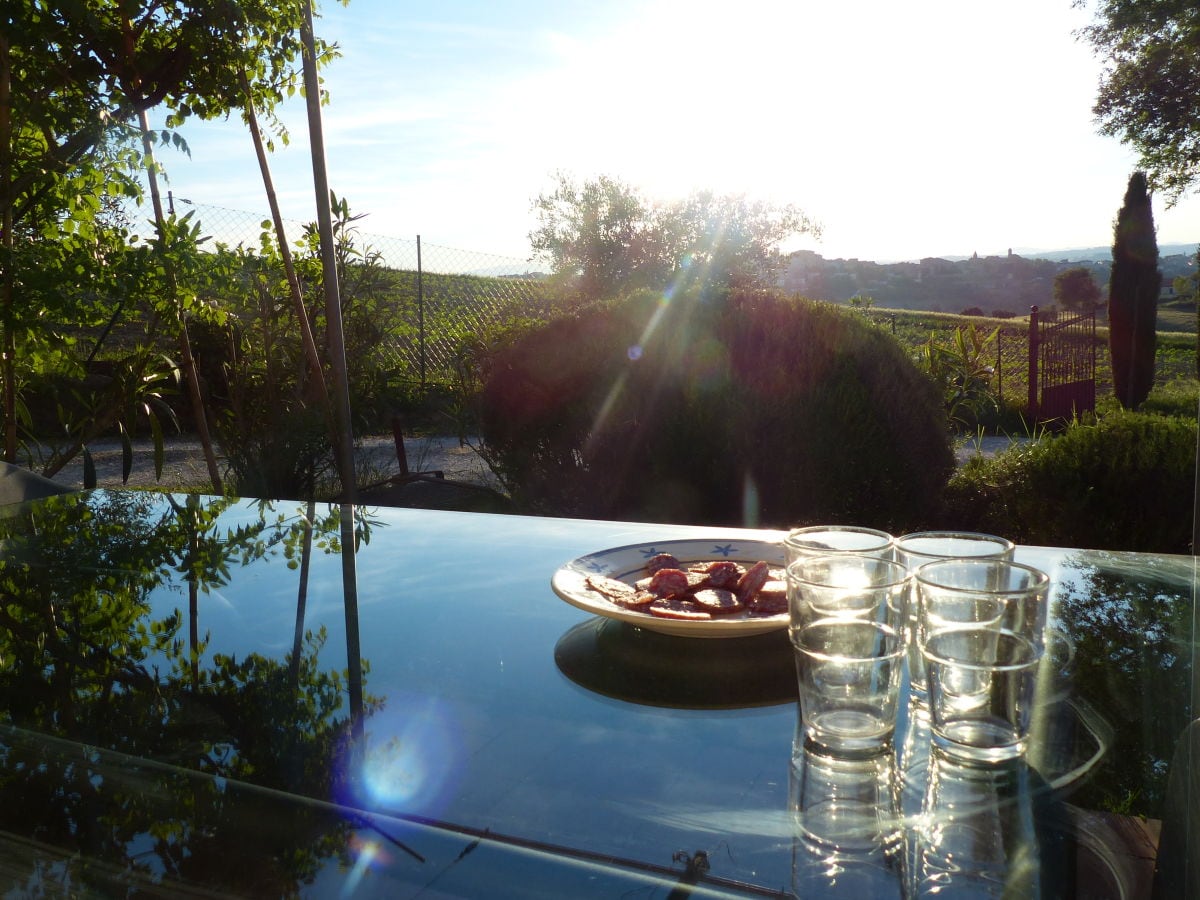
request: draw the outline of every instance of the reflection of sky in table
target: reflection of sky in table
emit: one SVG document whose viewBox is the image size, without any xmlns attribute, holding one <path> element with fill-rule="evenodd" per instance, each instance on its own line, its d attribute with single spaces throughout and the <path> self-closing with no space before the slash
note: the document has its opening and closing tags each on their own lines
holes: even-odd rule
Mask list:
<svg viewBox="0 0 1200 900">
<path fill-rule="evenodd" d="M 548 581 L 559 564 L 605 546 L 661 538 L 663 528 L 541 519 L 521 520 L 519 529 L 493 516 L 389 510 L 371 523 L 371 539 L 356 554 L 361 655 L 369 664 L 364 693 L 382 700 L 382 708 L 367 717 L 362 796 L 344 799 L 387 813 L 472 824 L 524 838 L 670 866 L 672 853 L 721 842 L 722 819 L 735 810 L 783 810 L 786 800 L 786 767 L 796 707 L 712 712 L 645 708 L 580 689 L 555 666 L 554 647 L 561 636 L 589 616 L 554 597 Z M 277 555 L 234 570 L 231 583 L 199 597 L 201 635 L 210 635 L 205 655 L 257 653 L 281 658 L 291 650 L 299 575 Z M 309 575 L 305 628 L 325 627 L 329 637 L 320 657 L 323 670 L 346 667 L 341 557 L 315 549 Z M 769 852 L 780 842 L 779 822 L 760 817 L 761 834 L 724 875 L 784 884 L 789 860 Z M 156 617 L 187 606 L 187 594 L 175 585 L 157 589 L 152 596 Z M 762 755 L 765 743 L 779 751 Z"/>
<path fill-rule="evenodd" d="M 402 510 L 367 510 L 370 537 L 355 556 L 361 657 L 369 663 L 364 692 L 381 704 L 367 716 L 358 790 L 341 801 L 409 822 L 436 821 L 546 845 L 677 869 L 673 854 L 709 853 L 713 874 L 781 889 L 791 884 L 793 827 L 789 811 L 789 768 L 797 709 L 792 702 L 713 709 L 635 702 L 567 677 L 554 656 L 563 638 L 592 617 L 556 598 L 548 583 L 554 570 L 569 560 L 609 547 L 713 534 L 713 529 Z M 1074 642 L 1073 683 L 1060 684 L 1092 718 L 1052 715 L 1044 722 L 1064 749 L 1031 751 L 1030 762 L 1045 768 L 1046 784 L 1071 766 L 1095 763 L 1071 782 L 1072 802 L 1091 809 L 1123 809 L 1136 802 L 1151 819 L 1159 814 L 1175 734 L 1191 715 L 1193 597 L 1192 560 L 1021 547 L 1015 558 L 1047 570 L 1056 585 L 1050 616 Z M 231 563 L 228 582 L 198 596 L 199 634 L 210 638 L 201 663 L 210 666 L 216 654 L 260 654 L 282 662 L 292 649 L 300 575 L 276 545 L 265 557 Z M 342 557 L 317 545 L 312 552 L 304 627 L 329 633 L 319 658 L 322 671 L 347 668 Z M 156 619 L 181 610 L 186 640 L 188 592 L 179 575 L 150 595 Z M 223 514 L 220 529 L 258 521 L 258 507 L 245 503 Z M 1097 763 L 1095 736 L 1107 726 L 1119 743 Z M 277 504 L 270 515 L 286 512 L 289 522 L 304 513 L 304 504 Z M 672 637 L 655 644 L 670 661 Z M 390 864 L 404 872 L 403 853 Z"/>
</svg>

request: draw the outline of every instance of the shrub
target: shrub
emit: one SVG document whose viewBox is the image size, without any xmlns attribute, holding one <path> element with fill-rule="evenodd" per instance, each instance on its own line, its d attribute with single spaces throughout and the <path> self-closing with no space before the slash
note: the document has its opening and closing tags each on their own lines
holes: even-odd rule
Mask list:
<svg viewBox="0 0 1200 900">
<path fill-rule="evenodd" d="M 954 465 L 939 395 L 891 336 L 830 305 L 743 291 L 718 302 L 641 295 L 617 304 L 594 307 L 525 334 L 486 360 L 482 398 L 481 429 L 497 472 L 522 510 L 546 514 L 659 521 L 783 526 L 817 522 L 857 522 L 898 529 L 924 520 L 930 513 Z"/>
<path fill-rule="evenodd" d="M 976 456 L 954 475 L 947 488 L 944 525 L 1002 534 L 1023 543 L 1084 548 L 1190 553 L 1197 420 L 1150 415 L 1118 410 L 1096 420 L 1074 421 L 1060 435 L 1047 435 L 1029 445 L 1008 450 L 991 459 Z"/>
<path fill-rule="evenodd" d="M 941 388 L 945 410 L 951 425 L 962 431 L 999 419 L 1000 402 L 992 386 L 995 370 L 990 361 L 995 358 L 995 346 L 999 338 L 999 327 L 985 337 L 971 322 L 968 326 L 956 328 L 953 336 L 943 343 L 938 342 L 936 334 L 932 333 L 917 355 L 917 365 Z"/>
<path fill-rule="evenodd" d="M 1169 416 L 1173 415 L 1189 417 L 1196 416 L 1200 405 L 1200 384 L 1194 379 L 1174 379 L 1170 383 L 1153 388 L 1141 408 L 1143 412 Z"/>
</svg>

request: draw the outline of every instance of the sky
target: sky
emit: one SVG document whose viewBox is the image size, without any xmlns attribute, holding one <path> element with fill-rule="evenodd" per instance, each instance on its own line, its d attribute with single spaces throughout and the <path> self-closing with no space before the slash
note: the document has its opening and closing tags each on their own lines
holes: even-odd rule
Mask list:
<svg viewBox="0 0 1200 900">
<path fill-rule="evenodd" d="M 1073 33 L 1090 19 L 1069 0 L 1011 0 L 1003 4 L 944 0 L 829 2 L 822 0 L 491 0 L 446 0 L 420 4 L 390 0 L 322 1 L 314 30 L 343 54 L 323 71 L 331 102 L 321 112 L 330 188 L 364 218 L 362 232 L 528 260 L 533 201 L 560 171 L 580 180 L 609 174 L 657 201 L 671 201 L 700 189 L 796 206 L 821 225 L 821 238 L 799 237 L 786 249 L 809 248 L 826 257 L 885 261 L 1110 245 L 1113 222 L 1137 157 L 1115 139 L 1099 136 L 1092 112 L 1102 64 Z M 192 153 L 161 156 L 175 197 L 266 217 L 267 204 L 249 136 L 240 120 L 186 123 L 181 132 Z M 292 141 L 271 159 L 273 177 L 285 218 L 313 221 L 315 203 L 304 106 L 297 100 L 280 110 Z M 1188 196 L 1171 208 L 1154 199 L 1159 244 L 1200 242 L 1200 199 Z"/>
</svg>

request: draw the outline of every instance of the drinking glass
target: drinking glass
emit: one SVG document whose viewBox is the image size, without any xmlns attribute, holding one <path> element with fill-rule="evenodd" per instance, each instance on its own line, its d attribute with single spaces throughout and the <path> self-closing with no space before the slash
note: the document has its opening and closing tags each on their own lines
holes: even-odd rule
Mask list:
<svg viewBox="0 0 1200 900">
<path fill-rule="evenodd" d="M 992 762 L 1022 756 L 1026 751 L 1033 713 L 1037 669 L 1042 650 L 1027 638 L 1006 629 L 990 627 L 960 627 L 926 633 L 922 645 L 929 681 L 928 700 L 932 743 L 947 755 L 978 762 Z"/>
<path fill-rule="evenodd" d="M 896 560 L 905 565 L 910 575 L 927 563 L 943 560 L 974 558 L 1012 559 L 1015 549 L 1014 543 L 1006 538 L 985 533 L 954 531 L 922 531 L 904 535 L 896 539 L 894 552 Z M 909 641 L 908 662 L 910 690 L 920 699 L 927 694 L 927 681 L 924 664 L 916 638 L 918 603 L 915 595 L 917 588 L 916 583 L 911 583 L 908 603 L 909 619 L 906 629 Z"/>
<path fill-rule="evenodd" d="M 802 556 L 787 567 L 788 601 L 792 635 L 809 622 L 826 618 L 853 618 L 886 624 L 901 632 L 904 622 L 908 577 L 905 567 L 889 559 L 853 554 Z"/>
<path fill-rule="evenodd" d="M 848 618 L 826 618 L 807 624 L 796 633 L 794 641 L 803 727 L 807 741 L 836 753 L 861 755 L 878 753 L 890 744 L 895 730 L 899 685 L 905 647 L 902 636 L 894 629 L 878 622 Z"/>
<path fill-rule="evenodd" d="M 873 556 L 889 559 L 893 557 L 894 537 L 886 532 L 859 526 L 812 526 L 792 530 L 784 540 L 784 545 L 787 563 L 790 564 L 803 556 L 817 556 L 843 553 Z"/>
<path fill-rule="evenodd" d="M 921 699 L 928 693 L 928 682 L 921 642 L 928 633 L 946 628 L 959 627 L 1005 628 L 1028 639 L 1039 649 L 1043 646 L 1048 604 L 1049 576 L 1037 569 L 1002 557 L 992 558 L 955 558 L 928 562 L 918 567 L 912 577 L 909 600 L 909 679 L 912 693 Z"/>
</svg>

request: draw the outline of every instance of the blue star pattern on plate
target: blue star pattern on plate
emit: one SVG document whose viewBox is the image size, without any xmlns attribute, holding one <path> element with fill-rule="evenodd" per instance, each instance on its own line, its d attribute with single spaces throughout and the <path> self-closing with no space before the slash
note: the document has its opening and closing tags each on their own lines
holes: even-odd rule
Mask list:
<svg viewBox="0 0 1200 900">
<path fill-rule="evenodd" d="M 639 548 L 644 558 L 649 559 L 657 555 L 661 552 L 663 552 L 652 546 L 648 548 Z"/>
<path fill-rule="evenodd" d="M 722 556 L 728 558 L 730 555 L 738 552 L 737 548 L 730 544 L 728 544 L 715 546 L 711 552 Z"/>
</svg>

